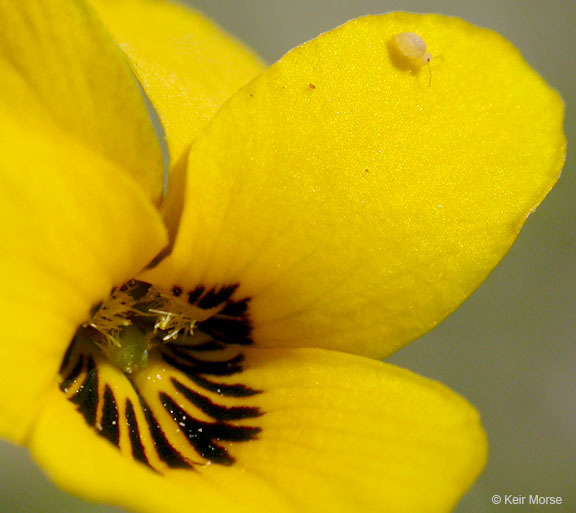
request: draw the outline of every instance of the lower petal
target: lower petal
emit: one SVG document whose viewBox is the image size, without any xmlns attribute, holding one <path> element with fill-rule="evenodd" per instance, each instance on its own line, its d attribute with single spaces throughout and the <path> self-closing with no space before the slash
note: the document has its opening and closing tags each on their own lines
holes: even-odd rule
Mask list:
<svg viewBox="0 0 576 513">
<path fill-rule="evenodd" d="M 60 390 L 54 389 L 49 404 L 36 425 L 29 444 L 36 459 L 60 485 L 77 494 L 148 513 L 188 513 L 205 509 L 221 512 L 272 511 L 282 513 L 331 512 L 437 513 L 449 511 L 483 468 L 487 443 L 476 412 L 466 401 L 439 384 L 393 366 L 355 356 L 317 349 L 243 349 L 205 350 L 167 345 L 153 358 L 149 367 L 128 381 L 125 376 L 94 353 L 90 384 L 88 364 L 71 380 L 77 355 L 69 360 Z M 129 412 L 124 406 L 129 399 L 132 405 Z"/>
</svg>

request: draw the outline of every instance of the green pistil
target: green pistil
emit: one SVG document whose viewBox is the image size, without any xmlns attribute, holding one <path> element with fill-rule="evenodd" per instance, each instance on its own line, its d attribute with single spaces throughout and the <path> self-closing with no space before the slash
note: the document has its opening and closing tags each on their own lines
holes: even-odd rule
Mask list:
<svg viewBox="0 0 576 513">
<path fill-rule="evenodd" d="M 106 352 L 109 360 L 126 373 L 130 374 L 139 369 L 147 367 L 148 361 L 148 357 L 150 338 L 145 336 L 137 327 L 132 325 L 125 328 L 119 334 L 118 339 L 119 345 L 108 345 Z"/>
</svg>

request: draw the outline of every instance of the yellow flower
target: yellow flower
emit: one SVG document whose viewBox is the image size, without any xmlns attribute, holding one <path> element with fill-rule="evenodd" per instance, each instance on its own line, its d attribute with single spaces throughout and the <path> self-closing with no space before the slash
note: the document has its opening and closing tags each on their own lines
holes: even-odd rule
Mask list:
<svg viewBox="0 0 576 513">
<path fill-rule="evenodd" d="M 561 100 L 499 35 L 446 16 L 399 13 L 357 19 L 296 49 L 265 71 L 254 56 L 203 18 L 176 5 L 150 0 L 96 1 L 96 14 L 80 0 L 0 0 L 0 176 L 2 309 L 0 435 L 25 446 L 56 482 L 73 493 L 143 512 L 348 512 L 432 513 L 449 511 L 483 468 L 487 446 L 477 413 L 466 401 L 439 384 L 378 361 L 427 331 L 454 310 L 482 281 L 508 250 L 526 218 L 556 181 L 564 159 Z M 131 67 L 162 121 L 170 156 L 168 190 L 163 196 L 162 154 Z M 395 35 L 416 33 L 427 46 L 425 54 L 407 55 Z M 418 38 L 400 38 L 413 51 Z"/>
</svg>

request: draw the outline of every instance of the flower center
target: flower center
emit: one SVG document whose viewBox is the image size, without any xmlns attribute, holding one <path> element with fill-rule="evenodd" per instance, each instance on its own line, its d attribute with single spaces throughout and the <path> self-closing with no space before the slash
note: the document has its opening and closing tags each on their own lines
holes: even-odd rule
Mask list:
<svg viewBox="0 0 576 513">
<path fill-rule="evenodd" d="M 112 362 L 127 374 L 131 374 L 138 369 L 147 367 L 149 351 L 157 346 L 178 340 L 183 344 L 196 345 L 206 341 L 206 335 L 194 336 L 194 326 L 218 313 L 225 305 L 217 304 L 211 308 L 199 308 L 182 297 L 181 287 L 174 287 L 170 293 L 163 292 L 144 282 L 132 280 L 118 289 L 113 290 L 108 300 L 94 308 L 91 320 L 80 329 L 77 336 L 95 343 Z"/>
<path fill-rule="evenodd" d="M 258 417 L 263 413 L 249 401 L 261 392 L 237 381 L 244 369 L 243 347 L 252 343 L 249 313 L 249 298 L 236 298 L 237 284 L 208 288 L 201 285 L 188 292 L 176 284 L 167 292 L 140 281 L 132 280 L 112 292 L 107 300 L 93 309 L 91 318 L 79 328 L 62 362 L 60 388 L 92 428 L 116 446 L 122 454 L 161 472 L 214 463 L 231 464 L 235 461 L 231 452 L 233 443 L 250 440 L 256 437 L 261 428 L 237 423 L 243 420 Z"/>
</svg>

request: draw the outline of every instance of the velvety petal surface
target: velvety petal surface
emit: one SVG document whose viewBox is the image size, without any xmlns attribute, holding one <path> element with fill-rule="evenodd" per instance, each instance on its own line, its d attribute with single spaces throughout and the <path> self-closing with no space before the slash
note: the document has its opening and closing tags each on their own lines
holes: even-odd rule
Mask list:
<svg viewBox="0 0 576 513">
<path fill-rule="evenodd" d="M 177 162 L 185 149 L 198 135 L 205 124 L 228 97 L 262 70 L 263 65 L 259 59 L 243 45 L 227 34 L 201 14 L 181 4 L 160 0 L 92 0 L 92 2 L 131 60 L 134 70 L 158 113 L 164 127 L 172 163 Z"/>
<path fill-rule="evenodd" d="M 161 176 L 156 143 L 140 93 L 119 50 L 80 2 L 49 1 L 0 2 L 0 216 L 0 279 L 3 293 L 0 299 L 3 321 L 0 342 L 0 359 L 3 363 L 0 393 L 0 435 L 21 444 L 43 405 L 44 396 L 54 387 L 63 355 L 80 323 L 88 320 L 90 309 L 107 296 L 112 286 L 120 284 L 144 267 L 166 243 L 165 229 L 150 197 L 157 197 Z"/>
<path fill-rule="evenodd" d="M 476 412 L 466 401 L 439 384 L 390 365 L 352 355 L 317 349 L 227 349 L 213 352 L 187 347 L 164 347 L 154 356 L 149 367 L 137 373 L 130 381 L 99 356 L 80 349 L 70 358 L 61 387 L 67 395 L 56 389 L 29 442 L 34 456 L 57 482 L 70 491 L 146 513 L 185 513 L 206 510 L 222 513 L 265 511 L 284 513 L 369 513 L 437 513 L 449 511 L 482 469 L 486 455 L 485 438 Z"/>
<path fill-rule="evenodd" d="M 249 297 L 250 341 L 269 346 L 317 346 L 375 356 L 387 355 L 438 324 L 480 284 L 508 250 L 525 220 L 555 183 L 563 163 L 565 142 L 562 130 L 563 103 L 522 58 L 518 51 L 498 34 L 446 16 L 394 13 L 356 19 L 290 52 L 225 104 L 190 150 L 185 210 L 173 254 L 145 278 L 168 288 L 176 284 L 187 292 L 236 283 L 239 297 Z M 404 32 L 420 34 L 434 59 L 421 67 L 400 58 L 392 36 Z"/>
</svg>

